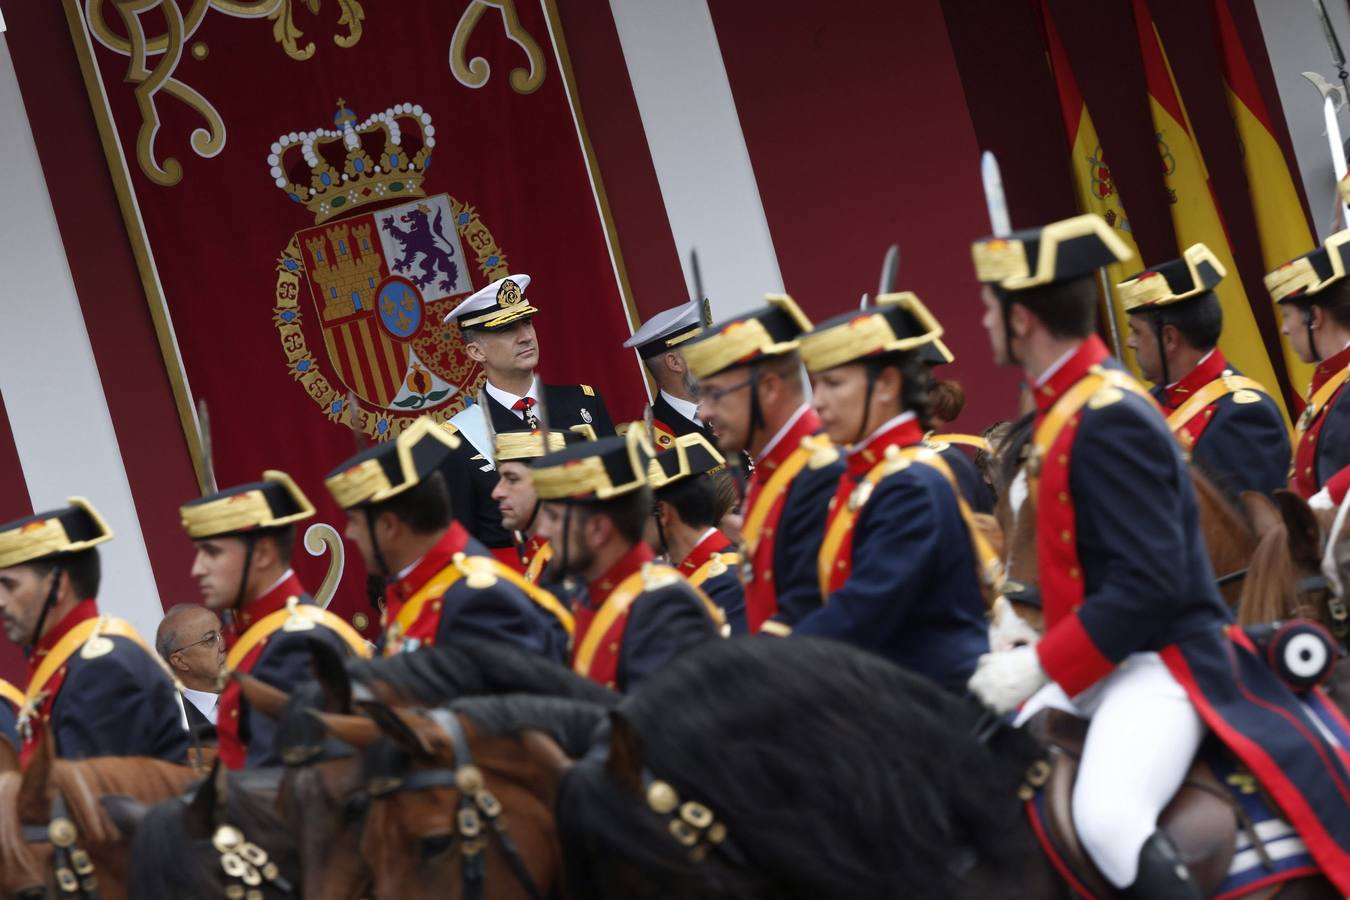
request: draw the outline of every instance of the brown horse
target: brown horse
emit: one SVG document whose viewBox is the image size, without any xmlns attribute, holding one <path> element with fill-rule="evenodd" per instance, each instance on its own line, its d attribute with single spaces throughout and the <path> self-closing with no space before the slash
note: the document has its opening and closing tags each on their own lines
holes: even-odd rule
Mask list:
<svg viewBox="0 0 1350 900">
<path fill-rule="evenodd" d="M 177 796 L 200 775 L 189 768 L 154 759 L 110 757 L 73 761 L 56 759 L 48 742 L 41 744 L 26 769 L 20 771 L 17 757 L 7 742 L 0 740 L 0 886 L 6 896 L 39 898 L 55 894 L 59 881 L 72 876 L 79 885 L 92 884 L 103 900 L 121 900 L 129 896 L 126 888 L 129 840 L 117 822 L 117 802 L 129 798 L 146 804 Z M 53 843 L 53 837 L 64 841 L 62 819 L 71 829 L 72 846 L 60 851 Z"/>
<path fill-rule="evenodd" d="M 562 883 L 561 854 L 553 815 L 557 778 L 564 760 L 552 743 L 527 736 L 481 735 L 467 719 L 448 712 L 434 718 L 408 711 L 398 711 L 374 701 L 361 705 L 371 717 L 319 714 L 329 732 L 364 752 L 365 790 L 370 799 L 359 849 L 373 874 L 375 898 L 482 898 L 486 890 L 494 899 L 558 897 Z"/>
</svg>

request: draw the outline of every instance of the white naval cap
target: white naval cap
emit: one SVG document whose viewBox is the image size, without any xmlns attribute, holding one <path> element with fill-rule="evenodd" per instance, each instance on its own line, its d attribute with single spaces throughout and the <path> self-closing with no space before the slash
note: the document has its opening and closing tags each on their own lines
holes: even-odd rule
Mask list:
<svg viewBox="0 0 1350 900">
<path fill-rule="evenodd" d="M 443 323 L 457 321 L 461 328 L 477 327 L 489 330 L 502 327 L 535 314 L 538 310 L 526 300 L 524 293 L 531 280 L 530 276 L 522 273 L 509 275 L 493 282 L 473 294 L 457 306 L 444 318 Z"/>
<path fill-rule="evenodd" d="M 706 301 L 691 300 L 679 306 L 662 311 L 649 319 L 622 345 L 626 348 L 636 348 L 643 359 L 654 357 L 697 335 L 707 323 Z"/>
</svg>

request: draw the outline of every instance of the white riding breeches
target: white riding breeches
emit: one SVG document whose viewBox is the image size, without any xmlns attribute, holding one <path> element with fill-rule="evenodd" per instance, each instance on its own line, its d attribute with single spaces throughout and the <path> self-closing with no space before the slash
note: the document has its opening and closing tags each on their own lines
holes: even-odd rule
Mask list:
<svg viewBox="0 0 1350 900">
<path fill-rule="evenodd" d="M 1130 654 L 1112 673 L 1072 700 L 1053 682 L 1040 690 L 1025 704 L 1016 721 L 1019 725 L 1040 709 L 1057 708 L 1091 719 L 1072 799 L 1072 813 L 1076 830 L 1084 848 L 1103 874 L 1117 888 L 1126 888 L 1136 880 L 1140 849 L 1157 828 L 1158 817 L 1180 787 L 1206 730 L 1185 691 L 1155 652 Z"/>
</svg>

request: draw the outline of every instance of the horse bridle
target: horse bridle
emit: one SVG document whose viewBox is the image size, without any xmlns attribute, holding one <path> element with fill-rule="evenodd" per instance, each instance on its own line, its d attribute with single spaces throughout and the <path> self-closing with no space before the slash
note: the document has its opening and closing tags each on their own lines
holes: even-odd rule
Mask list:
<svg viewBox="0 0 1350 900">
<path fill-rule="evenodd" d="M 21 835 L 26 844 L 50 843 L 53 847 L 52 870 L 57 882 L 57 896 L 63 900 L 98 900 L 97 880 L 92 861 L 88 853 L 78 845 L 79 834 L 62 792 L 57 789 L 52 800 L 49 821 L 46 825 L 21 824 Z M 29 889 L 17 891 L 14 896 L 22 900 L 33 895 Z"/>
<path fill-rule="evenodd" d="M 532 900 L 544 900 L 542 895 L 524 863 L 502 815 L 502 803 L 488 790 L 483 772 L 474 765 L 467 734 L 456 715 L 447 710 L 432 710 L 423 712 L 450 737 L 455 767 L 414 771 L 406 775 L 376 777 L 367 786 L 367 791 L 373 799 L 402 792 L 429 789 L 455 789 L 459 794 L 455 820 L 456 836 L 459 840 L 463 864 L 463 897 L 467 900 L 480 900 L 484 897 L 486 862 L 484 854 L 490 835 L 484 828 L 484 818 L 498 838 L 507 861 L 515 876 Z"/>
</svg>

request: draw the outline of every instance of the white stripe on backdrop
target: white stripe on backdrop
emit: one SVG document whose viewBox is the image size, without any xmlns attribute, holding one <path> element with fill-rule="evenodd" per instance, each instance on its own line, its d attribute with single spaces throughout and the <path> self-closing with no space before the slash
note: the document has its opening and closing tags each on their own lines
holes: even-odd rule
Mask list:
<svg viewBox="0 0 1350 900">
<path fill-rule="evenodd" d="M 60 506 L 69 495 L 87 496 L 106 518 L 116 537 L 102 548 L 103 572 L 102 611 L 128 618 L 149 641 L 163 613 L 121 455 L 70 272 L 5 39 L 0 34 L 0 158 L 7 160 L 3 182 L 3 213 L 0 217 L 0 269 L 5 282 L 0 298 L 0 386 L 34 511 Z"/>
</svg>

